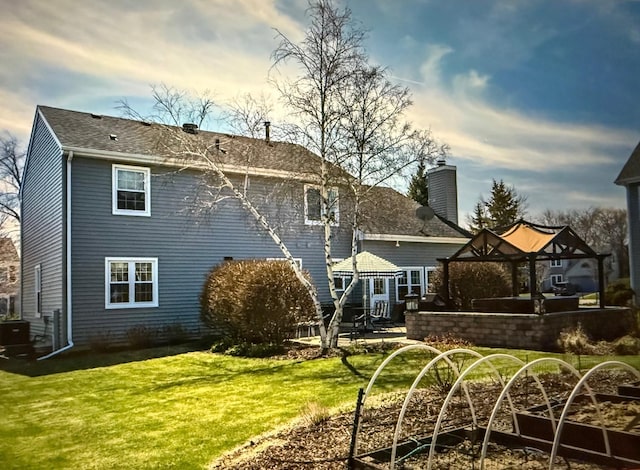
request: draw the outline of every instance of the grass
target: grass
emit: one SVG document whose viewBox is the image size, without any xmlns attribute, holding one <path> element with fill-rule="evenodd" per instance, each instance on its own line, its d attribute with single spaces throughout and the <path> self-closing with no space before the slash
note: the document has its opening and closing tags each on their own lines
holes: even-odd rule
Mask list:
<svg viewBox="0 0 640 470">
<path fill-rule="evenodd" d="M 358 387 L 363 387 L 385 356 L 380 353 L 297 362 L 292 360 L 250 359 L 164 348 L 165 349 L 69 357 L 34 363 L 10 360 L 0 368 L 0 469 L 74 468 L 91 469 L 203 468 L 216 457 L 257 435 L 275 428 L 307 413 L 311 403 L 319 409 L 355 405 Z M 381 378 L 380 390 L 392 390 L 410 383 L 424 364 L 424 357 L 414 354 L 398 358 Z M 519 356 L 531 360 L 548 354 L 518 351 Z M 634 366 L 640 368 L 640 357 L 630 359 Z M 515 352 L 478 349 L 483 355 L 492 352 Z"/>
</svg>

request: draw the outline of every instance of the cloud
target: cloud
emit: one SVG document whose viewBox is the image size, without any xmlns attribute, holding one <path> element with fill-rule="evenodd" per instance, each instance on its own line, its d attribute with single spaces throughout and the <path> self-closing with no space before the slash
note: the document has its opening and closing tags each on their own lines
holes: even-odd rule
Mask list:
<svg viewBox="0 0 640 470">
<path fill-rule="evenodd" d="M 610 164 L 618 158 L 615 152 L 626 147 L 637 138 L 633 132 L 600 126 L 557 121 L 543 116 L 529 115 L 519 110 L 506 108 L 492 103 L 483 93 L 490 84 L 490 77 L 473 70 L 453 76 L 449 84 L 442 72 L 443 66 L 442 61 L 455 52 L 450 48 L 440 45 L 429 50 L 419 68 L 423 76 L 422 85 L 412 87 L 414 94 L 413 120 L 421 127 L 431 127 L 435 135 L 449 144 L 455 158 L 472 160 L 497 169 L 524 170 L 538 173 L 545 172 L 550 168 L 570 168 L 580 165 L 599 165 Z"/>
<path fill-rule="evenodd" d="M 211 90 L 217 96 L 232 97 L 240 91 L 257 93 L 264 88 L 270 65 L 270 54 L 276 44 L 274 27 L 296 40 L 301 34 L 300 25 L 275 7 L 275 0 L 208 0 L 136 2 L 123 0 L 93 2 L 89 8 L 85 3 L 68 0 L 42 2 L 26 0 L 7 4 L 0 19 L 0 60 L 3 66 L 0 72 L 0 88 L 4 92 L 3 107 L 12 103 L 14 110 L 27 107 L 29 112 L 9 112 L 4 108 L 0 121 L 5 128 L 17 129 L 14 119 L 29 123 L 36 103 L 67 107 L 72 103 L 95 102 L 98 97 L 149 96 L 149 85 L 163 82 L 181 88 L 198 91 Z"/>
</svg>

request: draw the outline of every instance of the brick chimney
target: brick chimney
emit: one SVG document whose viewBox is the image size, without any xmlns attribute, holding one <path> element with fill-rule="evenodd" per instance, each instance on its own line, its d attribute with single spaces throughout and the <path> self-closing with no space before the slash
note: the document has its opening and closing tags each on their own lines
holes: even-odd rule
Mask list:
<svg viewBox="0 0 640 470">
<path fill-rule="evenodd" d="M 448 165 L 444 159 L 439 159 L 435 167 L 427 170 L 428 186 L 428 203 L 435 213 L 458 225 L 457 179 L 457 171 L 456 166 Z"/>
</svg>

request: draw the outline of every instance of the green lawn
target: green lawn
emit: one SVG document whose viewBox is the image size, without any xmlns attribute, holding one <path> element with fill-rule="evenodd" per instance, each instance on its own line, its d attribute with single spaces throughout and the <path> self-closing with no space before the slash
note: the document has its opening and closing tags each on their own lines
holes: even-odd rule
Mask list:
<svg viewBox="0 0 640 470">
<path fill-rule="evenodd" d="M 319 359 L 305 362 L 236 358 L 206 353 L 163 349 L 156 350 L 61 358 L 35 363 L 15 361 L 0 364 L 0 469 L 80 468 L 84 469 L 203 468 L 213 459 L 256 435 L 275 428 L 298 416 L 306 404 L 313 402 L 329 407 L 354 406 L 358 388 L 364 386 L 385 356 L 381 354 L 358 355 L 345 358 Z M 408 384 L 424 364 L 424 358 L 408 356 L 393 362 L 394 366 L 382 379 L 381 389 L 389 390 Z M 519 352 L 519 356 L 533 360 L 543 354 Z M 633 365 L 640 368 L 640 360 L 636 357 Z M 152 355 L 174 353 L 161 358 Z M 484 355 L 494 350 L 480 350 Z"/>
</svg>

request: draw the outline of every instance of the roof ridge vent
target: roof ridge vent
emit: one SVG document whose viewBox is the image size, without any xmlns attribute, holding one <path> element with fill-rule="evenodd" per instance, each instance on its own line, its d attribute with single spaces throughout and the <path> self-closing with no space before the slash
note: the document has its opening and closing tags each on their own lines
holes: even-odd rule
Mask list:
<svg viewBox="0 0 640 470">
<path fill-rule="evenodd" d="M 192 134 L 197 134 L 198 132 L 198 125 L 194 123 L 184 123 L 182 126 L 184 132 Z"/>
</svg>

